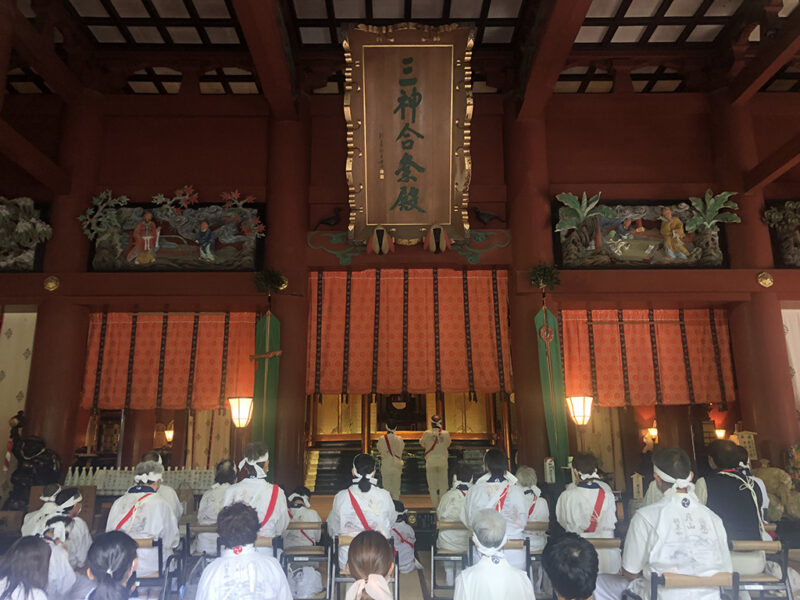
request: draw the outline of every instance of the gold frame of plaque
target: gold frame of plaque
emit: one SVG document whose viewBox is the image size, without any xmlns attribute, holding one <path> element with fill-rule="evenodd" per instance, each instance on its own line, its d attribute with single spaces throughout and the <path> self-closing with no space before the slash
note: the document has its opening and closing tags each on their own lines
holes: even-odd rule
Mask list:
<svg viewBox="0 0 800 600">
<path fill-rule="evenodd" d="M 471 55 L 474 42 L 471 30 L 453 24 L 437 27 L 408 23 L 384 27 L 360 25 L 349 31 L 343 44 L 346 59 L 344 104 L 348 151 L 346 165 L 350 210 L 348 236 L 354 243 L 367 243 L 378 227 L 385 228 L 397 244 L 412 245 L 423 240 L 431 227 L 440 225 L 451 242 L 465 240 L 469 236 L 468 201 L 471 175 L 470 126 L 473 111 Z"/>
</svg>

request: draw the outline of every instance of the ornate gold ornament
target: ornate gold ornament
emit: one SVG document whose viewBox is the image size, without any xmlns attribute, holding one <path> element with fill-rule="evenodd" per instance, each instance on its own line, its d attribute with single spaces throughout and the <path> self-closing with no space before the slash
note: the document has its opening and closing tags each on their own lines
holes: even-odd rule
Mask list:
<svg viewBox="0 0 800 600">
<path fill-rule="evenodd" d="M 766 272 L 762 272 L 757 275 L 757 280 L 760 285 L 765 288 L 771 287 L 774 283 L 774 278 L 770 273 Z"/>
<path fill-rule="evenodd" d="M 43 286 L 46 291 L 52 292 L 58 289 L 60 285 L 60 279 L 57 277 L 52 275 L 47 277 L 44 281 Z"/>
<path fill-rule="evenodd" d="M 388 229 L 397 245 L 413 245 L 424 240 L 431 225 L 441 225 L 450 241 L 463 241 L 469 236 L 468 198 L 471 175 L 470 126 L 473 111 L 471 58 L 474 41 L 470 30 L 453 24 L 439 27 L 405 23 L 386 27 L 360 25 L 349 31 L 343 44 L 346 64 L 345 75 L 344 113 L 347 124 L 347 144 L 346 175 L 350 208 L 348 237 L 357 244 L 368 244 L 378 226 Z"/>
</svg>

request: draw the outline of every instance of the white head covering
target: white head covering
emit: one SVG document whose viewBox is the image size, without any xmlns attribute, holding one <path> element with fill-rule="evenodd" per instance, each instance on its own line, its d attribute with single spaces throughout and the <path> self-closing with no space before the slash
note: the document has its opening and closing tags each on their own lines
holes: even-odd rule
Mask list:
<svg viewBox="0 0 800 600">
<path fill-rule="evenodd" d="M 503 477 L 507 482 L 513 485 L 517 482 L 517 478 L 512 474 L 510 472 L 506 471 Z M 488 472 L 482 476 L 478 479 L 476 483 L 485 482 L 489 480 L 492 476 L 492 474 Z"/>
<path fill-rule="evenodd" d="M 601 479 L 597 471 L 597 469 L 595 469 L 592 473 L 588 474 L 582 473 L 580 473 L 580 477 L 581 481 L 596 479 L 598 480 Z"/>
<path fill-rule="evenodd" d="M 396 432 L 397 428 L 397 426 L 390 426 L 387 422 L 386 427 L 386 429 L 388 433 L 392 433 Z"/>
<path fill-rule="evenodd" d="M 479 512 L 474 526 L 472 539 L 478 550 L 482 555 L 490 557 L 502 557 L 504 554 L 503 548 L 507 540 L 507 528 L 505 519 L 496 511 L 491 509 L 484 509 Z M 478 531 L 484 534 L 488 534 L 492 538 L 497 539 L 501 531 L 504 533 L 498 545 L 486 546 L 478 539 Z"/>
<path fill-rule="evenodd" d="M 49 496 L 45 496 L 44 493 L 41 497 L 40 495 L 40 500 L 43 502 L 55 502 L 56 497 L 60 492 L 62 488 L 58 485 L 56 490 L 53 494 Z"/>
<path fill-rule="evenodd" d="M 52 530 L 53 534 L 52 537 L 54 540 L 58 540 L 62 542 L 66 542 L 66 523 L 60 520 L 49 525 L 45 525 L 45 531 Z"/>
<path fill-rule="evenodd" d="M 266 463 L 269 459 L 269 453 L 267 450 L 263 455 L 255 459 L 250 459 L 246 457 L 241 460 L 238 465 L 238 469 L 241 470 L 245 465 L 249 465 L 253 467 L 256 474 L 256 478 L 266 478 L 266 474 L 262 468 L 260 467 L 259 463 Z"/>
<path fill-rule="evenodd" d="M 163 480 L 163 466 L 155 461 L 147 461 L 138 464 L 135 469 L 134 480 L 137 483 L 143 484 L 149 482 L 155 482 Z"/>
<path fill-rule="evenodd" d="M 672 486 L 665 494 L 672 492 L 674 493 L 677 489 L 688 489 L 689 492 L 693 492 L 695 487 L 692 481 L 692 476 L 691 471 L 688 478 L 685 479 L 681 478 L 676 478 L 667 474 L 655 465 L 653 464 L 654 474 L 659 476 L 664 482 L 673 484 Z"/>
<path fill-rule="evenodd" d="M 354 458 L 352 466 L 352 473 L 353 477 L 352 482 L 353 484 L 357 484 L 362 478 L 366 478 L 373 485 L 377 485 L 378 481 L 374 476 L 377 470 L 373 470 L 370 474 L 362 476 L 357 470 L 355 466 L 355 460 L 360 454 Z"/>
<path fill-rule="evenodd" d="M 383 575 L 371 574 L 365 579 L 360 579 L 353 583 L 347 592 L 345 600 L 354 600 L 358 598 L 363 590 L 374 600 L 392 600 L 392 595 L 390 591 L 388 583 Z"/>
<path fill-rule="evenodd" d="M 57 505 L 60 511 L 65 514 L 77 504 L 83 500 L 82 496 L 79 492 L 78 495 L 70 498 L 62 503 Z"/>
<path fill-rule="evenodd" d="M 440 417 L 433 418 L 432 416 L 431 420 L 431 424 L 432 428 L 437 428 L 442 429 L 442 418 Z"/>
<path fill-rule="evenodd" d="M 287 501 L 288 505 L 292 503 L 293 499 L 301 499 L 303 503 L 306 508 L 310 508 L 309 495 L 302 495 L 298 493 L 294 492 L 288 496 Z"/>
</svg>

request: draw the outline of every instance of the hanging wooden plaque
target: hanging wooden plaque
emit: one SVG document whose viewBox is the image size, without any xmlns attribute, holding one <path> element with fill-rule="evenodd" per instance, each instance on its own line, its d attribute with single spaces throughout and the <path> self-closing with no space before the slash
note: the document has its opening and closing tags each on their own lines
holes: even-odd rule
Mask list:
<svg viewBox="0 0 800 600">
<path fill-rule="evenodd" d="M 470 145 L 470 123 L 473 107 L 470 64 L 473 42 L 470 30 L 453 25 L 434 27 L 406 23 L 388 27 L 359 26 L 349 31 L 343 45 L 346 57 L 344 108 L 347 125 L 348 154 L 346 168 L 350 204 L 349 237 L 358 244 L 368 242 L 378 227 L 385 228 L 397 243 L 410 245 L 422 241 L 431 226 L 440 226 L 452 242 L 468 237 L 468 194 L 471 170 Z"/>
</svg>

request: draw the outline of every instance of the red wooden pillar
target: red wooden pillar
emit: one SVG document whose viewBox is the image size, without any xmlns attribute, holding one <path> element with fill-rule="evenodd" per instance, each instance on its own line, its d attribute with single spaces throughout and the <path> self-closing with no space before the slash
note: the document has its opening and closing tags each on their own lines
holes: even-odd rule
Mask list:
<svg viewBox="0 0 800 600">
<path fill-rule="evenodd" d="M 752 299 L 731 309 L 730 322 L 731 338 L 736 369 L 738 398 L 744 427 L 759 434 L 756 439 L 761 454 L 776 464 L 783 464 L 782 454 L 788 446 L 800 440 L 800 430 L 796 417 L 791 376 L 783 329 L 780 301 L 775 293 L 758 287 L 754 275 Z M 717 177 L 726 191 L 744 190 L 743 173 L 755 166 L 759 160 L 751 115 L 747 106 L 733 106 L 721 95 L 712 99 L 712 120 Z M 726 226 L 731 267 L 745 269 L 769 269 L 774 266 L 768 227 L 761 220 L 765 200 L 761 189 L 735 197 L 740 207 L 739 214 L 743 223 Z"/>
<path fill-rule="evenodd" d="M 39 304 L 26 408 L 30 420 L 27 432 L 43 437 L 48 446 L 56 450 L 65 464 L 70 464 L 74 450 L 74 433 L 84 373 L 88 328 L 88 309 L 72 303 L 57 290 Z M 50 276 L 85 271 L 88 255 L 88 241 L 82 232 L 77 218 L 89 204 L 93 188 L 102 132 L 100 114 L 95 102 L 85 97 L 67 108 L 61 139 L 60 157 L 62 165 L 70 171 L 72 178 L 70 193 L 54 199 L 49 213 L 53 234 L 45 249 L 45 273 Z"/>
<path fill-rule="evenodd" d="M 302 110 L 298 120 L 274 120 L 270 122 L 267 214 L 266 267 L 279 270 L 288 278 L 289 284 L 286 290 L 273 296 L 271 309 L 281 323 L 281 349 L 276 436 L 275 472 L 282 485 L 289 488 L 302 483 L 303 479 L 306 348 L 308 311 L 306 294 L 308 273 L 305 261 L 305 244 L 307 229 L 307 203 L 310 151 L 307 113 Z"/>
<path fill-rule="evenodd" d="M 2 111 L 3 102 L 6 92 L 6 86 L 7 74 L 10 62 L 10 56 L 12 48 L 12 11 L 14 9 L 10 2 L 6 2 L 0 1 L 0 111 Z"/>
<path fill-rule="evenodd" d="M 505 158 L 510 227 L 512 240 L 512 261 L 510 295 L 511 319 L 511 347 L 517 415 L 516 423 L 520 464 L 540 465 L 548 453 L 547 438 L 538 362 L 537 335 L 533 317 L 541 307 L 541 298 L 538 292 L 531 289 L 527 281 L 527 271 L 540 261 L 553 263 L 548 171 L 546 150 L 545 123 L 543 116 L 524 121 L 516 120 L 516 107 L 510 102 L 506 107 L 505 146 Z"/>
</svg>

